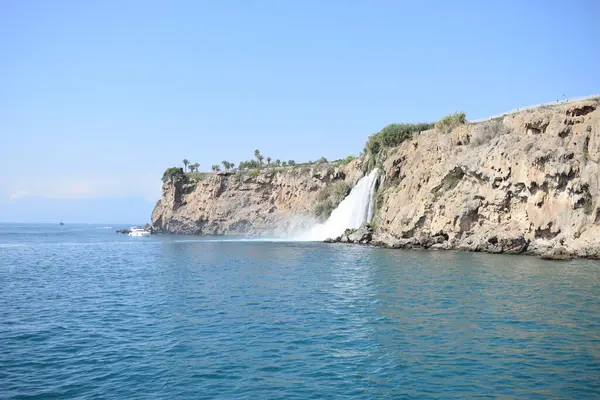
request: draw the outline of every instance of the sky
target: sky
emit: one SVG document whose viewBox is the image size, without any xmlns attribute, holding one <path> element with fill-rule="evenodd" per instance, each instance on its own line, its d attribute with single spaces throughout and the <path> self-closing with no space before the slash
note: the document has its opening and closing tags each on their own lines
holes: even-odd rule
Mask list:
<svg viewBox="0 0 600 400">
<path fill-rule="evenodd" d="M 390 123 L 434 121 L 457 110 L 466 111 L 468 119 L 482 118 L 527 105 L 600 93 L 598 26 L 600 4 L 597 0 L 546 1 L 399 1 L 311 1 L 154 1 L 4 0 L 0 6 L 0 222 L 53 222 L 142 223 L 150 220 L 150 213 L 161 193 L 161 176 L 166 167 L 181 166 L 183 158 L 199 163 L 203 171 L 224 160 L 235 162 L 252 158 L 255 148 L 273 159 L 307 161 L 324 157 L 335 159 L 360 153 L 368 136 Z"/>
</svg>

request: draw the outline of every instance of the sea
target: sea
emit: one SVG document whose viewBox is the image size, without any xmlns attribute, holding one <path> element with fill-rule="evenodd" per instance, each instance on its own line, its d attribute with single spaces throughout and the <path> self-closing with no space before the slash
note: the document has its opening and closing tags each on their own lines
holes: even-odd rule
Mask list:
<svg viewBox="0 0 600 400">
<path fill-rule="evenodd" d="M 553 262 L 531 257 L 458 252 L 385 250 L 365 246 L 236 238 L 163 235 L 132 238 L 114 232 L 119 226 L 55 224 L 0 224 L 0 399 L 457 399 L 461 398 L 600 399 L 600 262 L 587 260 Z"/>
</svg>

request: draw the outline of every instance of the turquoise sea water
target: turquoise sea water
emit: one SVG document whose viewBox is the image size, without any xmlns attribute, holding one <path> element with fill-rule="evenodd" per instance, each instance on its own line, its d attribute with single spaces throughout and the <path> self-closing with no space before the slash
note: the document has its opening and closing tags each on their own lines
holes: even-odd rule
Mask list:
<svg viewBox="0 0 600 400">
<path fill-rule="evenodd" d="M 528 257 L 442 252 L 393 251 L 338 244 L 234 241 L 211 238 L 165 236 L 132 239 L 96 225 L 0 225 L 0 398 L 157 399 L 231 398 L 235 399 L 422 398 L 600 398 L 600 261 L 550 262 Z"/>
</svg>

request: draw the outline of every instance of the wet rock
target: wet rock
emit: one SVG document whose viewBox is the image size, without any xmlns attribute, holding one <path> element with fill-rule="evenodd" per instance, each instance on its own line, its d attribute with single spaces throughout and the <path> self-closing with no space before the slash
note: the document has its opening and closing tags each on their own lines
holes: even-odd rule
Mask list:
<svg viewBox="0 0 600 400">
<path fill-rule="evenodd" d="M 373 228 L 367 223 L 363 223 L 360 227 L 348 235 L 348 241 L 355 243 L 367 243 L 371 241 L 373 233 Z"/>
<path fill-rule="evenodd" d="M 549 260 L 570 260 L 573 258 L 573 254 L 563 247 L 555 247 L 542 254 L 541 257 L 542 259 Z"/>
<path fill-rule="evenodd" d="M 373 237 L 373 229 L 368 223 L 364 223 L 357 229 L 346 229 L 344 233 L 340 236 L 336 238 L 329 238 L 324 241 L 327 243 L 333 243 L 337 242 L 342 243 L 351 243 L 366 244 L 370 243 Z"/>
</svg>

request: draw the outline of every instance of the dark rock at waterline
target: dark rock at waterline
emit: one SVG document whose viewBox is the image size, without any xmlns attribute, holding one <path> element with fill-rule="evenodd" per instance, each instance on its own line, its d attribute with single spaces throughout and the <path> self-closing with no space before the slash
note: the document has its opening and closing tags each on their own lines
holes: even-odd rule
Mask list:
<svg viewBox="0 0 600 400">
<path fill-rule="evenodd" d="M 559 246 L 558 246 L 549 250 L 541 255 L 541 258 L 547 260 L 559 260 L 564 261 L 573 259 L 573 255 L 563 247 Z"/>
<path fill-rule="evenodd" d="M 373 235 L 373 229 L 368 223 L 364 223 L 357 229 L 346 229 L 344 233 L 340 236 L 336 238 L 329 238 L 324 241 L 327 243 L 352 243 L 367 244 L 371 242 Z"/>
</svg>

